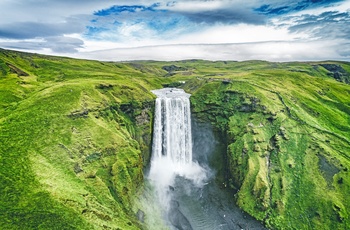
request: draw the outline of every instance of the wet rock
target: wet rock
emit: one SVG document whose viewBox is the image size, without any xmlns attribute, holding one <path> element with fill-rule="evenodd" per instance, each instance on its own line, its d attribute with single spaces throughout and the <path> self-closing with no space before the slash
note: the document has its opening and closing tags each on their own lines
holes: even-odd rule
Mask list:
<svg viewBox="0 0 350 230">
<path fill-rule="evenodd" d="M 145 213 L 141 210 L 139 208 L 136 214 L 137 219 L 141 222 L 144 223 L 145 215 Z"/>
<path fill-rule="evenodd" d="M 168 217 L 170 221 L 173 226 L 180 230 L 191 230 L 193 229 L 189 221 L 188 220 L 179 209 L 179 204 L 177 201 L 173 200 L 172 200 L 170 204 L 170 210 L 168 216 Z"/>
<path fill-rule="evenodd" d="M 171 209 L 176 208 L 180 207 L 179 206 L 179 205 L 178 201 L 174 200 L 172 200 L 171 199 L 170 204 Z"/>
<path fill-rule="evenodd" d="M 143 109 L 145 110 L 142 110 L 140 115 L 136 116 L 136 124 L 138 125 L 142 125 L 146 124 L 150 122 L 150 117 L 148 113 L 148 109 Z"/>
</svg>

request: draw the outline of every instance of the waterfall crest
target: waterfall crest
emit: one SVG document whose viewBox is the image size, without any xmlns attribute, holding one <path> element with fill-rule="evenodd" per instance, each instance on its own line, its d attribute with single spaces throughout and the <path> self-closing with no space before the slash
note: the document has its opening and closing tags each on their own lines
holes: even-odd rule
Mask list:
<svg viewBox="0 0 350 230">
<path fill-rule="evenodd" d="M 157 96 L 155 109 L 154 132 L 153 136 L 152 157 L 155 158 L 160 158 L 165 157 L 172 161 L 176 165 L 192 164 L 192 144 L 191 121 L 189 94 L 180 89 L 168 88 L 164 89 L 151 91 Z"/>
</svg>

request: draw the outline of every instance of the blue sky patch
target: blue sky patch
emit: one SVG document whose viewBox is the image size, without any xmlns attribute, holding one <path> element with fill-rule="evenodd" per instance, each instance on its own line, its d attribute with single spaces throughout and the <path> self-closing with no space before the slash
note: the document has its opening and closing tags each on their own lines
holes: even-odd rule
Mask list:
<svg viewBox="0 0 350 230">
<path fill-rule="evenodd" d="M 159 7 L 160 4 L 159 3 L 155 3 L 150 6 L 136 5 L 124 5 L 120 6 L 116 5 L 111 7 L 107 9 L 100 10 L 94 13 L 94 15 L 99 16 L 104 16 L 115 15 L 119 14 L 123 12 L 128 12 L 133 13 L 143 11 L 157 11 L 157 9 L 155 8 Z"/>
<path fill-rule="evenodd" d="M 96 35 L 97 34 L 108 31 L 110 30 L 108 28 L 100 27 L 91 26 L 87 26 L 86 29 L 85 36 L 88 37 L 92 37 Z"/>
<path fill-rule="evenodd" d="M 107 9 L 100 10 L 94 13 L 94 15 L 99 16 L 107 16 L 115 14 L 119 14 L 123 12 L 135 12 L 139 10 L 145 11 L 146 7 L 139 5 L 135 5 L 133 6 L 113 6 Z"/>
<path fill-rule="evenodd" d="M 139 38 L 147 36 L 145 32 L 143 35 L 143 31 L 152 31 L 152 34 L 165 38 L 169 37 L 170 38 L 178 31 L 182 32 L 192 30 L 190 25 L 192 25 L 190 21 L 183 15 L 162 9 L 157 9 L 159 6 L 159 2 L 150 6 L 136 5 L 129 6 L 125 5 L 121 6 L 114 6 L 107 9 L 101 10 L 94 13 L 95 18 L 89 22 L 92 24 L 86 27 L 85 36 L 91 39 L 99 39 L 101 33 L 104 38 L 109 30 L 111 34 L 110 38 L 114 41 L 127 40 L 127 36 L 133 35 L 135 37 Z M 134 26 L 134 30 L 126 32 L 125 28 L 129 26 Z"/>
<path fill-rule="evenodd" d="M 278 4 L 272 5 L 266 4 L 262 5 L 259 7 L 254 9 L 254 11 L 259 13 L 262 14 L 270 16 L 275 16 L 282 15 L 294 12 L 297 12 L 301 10 L 310 9 L 323 6 L 324 7 L 331 6 L 336 3 L 342 2 L 345 0 L 305 0 L 291 3 L 285 2 L 284 5 L 276 5 Z"/>
</svg>

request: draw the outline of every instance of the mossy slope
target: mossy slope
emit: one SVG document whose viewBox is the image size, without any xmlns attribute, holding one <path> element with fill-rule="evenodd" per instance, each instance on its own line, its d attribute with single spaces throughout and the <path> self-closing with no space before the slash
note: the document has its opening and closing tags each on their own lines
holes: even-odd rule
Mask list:
<svg viewBox="0 0 350 230">
<path fill-rule="evenodd" d="M 329 78 L 319 68 L 317 63 L 308 64 L 294 63 L 279 64 L 263 63 L 258 68 L 248 63 L 237 63 L 238 68 L 249 68 L 248 70 L 225 76 L 225 80 L 201 78 L 195 81 L 205 81 L 202 87 L 196 90 L 192 98 L 194 110 L 201 117 L 209 119 L 222 131 L 226 133 L 228 145 L 227 151 L 231 176 L 228 184 L 237 191 L 236 198 L 238 205 L 273 229 L 346 229 L 350 227 L 349 213 L 350 203 L 348 198 L 350 182 L 349 178 L 350 160 L 350 86 Z M 298 67 L 298 71 L 287 71 Z"/>
<path fill-rule="evenodd" d="M 0 78 L 1 97 L 0 102 L 0 147 L 1 151 L 0 160 L 1 193 L 0 204 L 0 225 L 4 229 L 100 229 L 105 228 L 138 229 L 140 226 L 131 210 L 131 199 L 143 179 L 143 166 L 149 153 L 152 111 L 154 97 L 149 90 L 161 85 L 125 64 L 105 63 L 50 57 L 6 51 L 1 51 L 0 58 L 2 74 Z"/>
</svg>

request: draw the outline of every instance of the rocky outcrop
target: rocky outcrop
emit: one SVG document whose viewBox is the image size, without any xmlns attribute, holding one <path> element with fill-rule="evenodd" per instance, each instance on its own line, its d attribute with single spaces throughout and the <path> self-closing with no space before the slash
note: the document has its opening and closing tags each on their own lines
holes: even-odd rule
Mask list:
<svg viewBox="0 0 350 230">
<path fill-rule="evenodd" d="M 338 81 L 348 84 L 350 84 L 350 75 L 341 65 L 337 64 L 321 64 L 319 65 L 325 68 L 325 69 L 329 71 L 329 75 Z"/>
<path fill-rule="evenodd" d="M 190 223 L 184 214 L 180 211 L 178 202 L 174 200 L 172 200 L 170 206 L 169 216 L 168 217 L 170 221 L 173 226 L 180 230 L 191 230 L 193 229 Z"/>
<path fill-rule="evenodd" d="M 16 66 L 9 63 L 6 63 L 9 68 L 10 68 L 10 72 L 13 73 L 17 74 L 19 76 L 29 76 L 29 74 L 17 67 Z"/>
<path fill-rule="evenodd" d="M 186 71 L 187 69 L 188 68 L 181 67 L 174 65 L 169 65 L 167 66 L 163 66 L 162 69 L 170 73 L 170 72 L 181 71 Z"/>
</svg>

